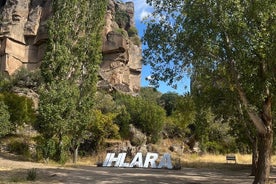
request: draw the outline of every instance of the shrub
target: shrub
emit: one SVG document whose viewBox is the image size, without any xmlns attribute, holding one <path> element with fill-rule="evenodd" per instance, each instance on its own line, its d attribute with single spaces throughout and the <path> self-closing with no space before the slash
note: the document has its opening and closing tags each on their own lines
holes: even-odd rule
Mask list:
<svg viewBox="0 0 276 184">
<path fill-rule="evenodd" d="M 35 181 L 37 177 L 37 170 L 34 168 L 30 170 L 28 170 L 26 180 L 29 181 Z"/>
<path fill-rule="evenodd" d="M 9 120 L 10 119 L 10 115 L 8 111 L 8 108 L 0 98 L 0 137 L 2 137 L 10 133 L 11 131 L 11 124 Z"/>
<path fill-rule="evenodd" d="M 128 35 L 126 31 L 127 30 L 125 30 L 121 28 L 117 28 L 117 30 L 116 28 L 114 32 L 117 33 L 121 34 L 122 36 L 126 38 Z"/>
<path fill-rule="evenodd" d="M 25 140 L 12 140 L 7 146 L 9 151 L 12 153 L 20 155 L 23 155 L 24 157 L 29 158 L 31 156 L 29 148 L 29 145 L 27 141 Z"/>
<path fill-rule="evenodd" d="M 129 16 L 127 12 L 126 11 L 118 10 L 117 9 L 115 16 L 115 20 L 117 24 L 118 24 L 120 28 L 125 28 L 127 23 L 129 22 Z"/>
<path fill-rule="evenodd" d="M 140 38 L 136 35 L 136 36 L 130 38 L 130 39 L 133 43 L 134 45 L 141 46 L 141 42 Z"/>
<path fill-rule="evenodd" d="M 129 28 L 128 31 L 128 35 L 129 37 L 133 37 L 137 35 L 138 33 L 137 29 L 135 28 L 137 27 L 133 27 L 133 26 Z"/>
</svg>

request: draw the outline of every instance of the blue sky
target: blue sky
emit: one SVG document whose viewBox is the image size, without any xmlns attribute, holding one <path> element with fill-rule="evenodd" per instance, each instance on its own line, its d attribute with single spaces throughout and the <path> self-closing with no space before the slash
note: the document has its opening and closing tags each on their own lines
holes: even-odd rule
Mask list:
<svg viewBox="0 0 276 184">
<path fill-rule="evenodd" d="M 142 37 L 146 28 L 146 27 L 142 22 L 142 20 L 152 12 L 152 8 L 146 3 L 146 0 L 132 0 L 130 1 L 134 2 L 135 10 L 135 20 L 136 28 L 138 29 L 138 33 L 140 37 Z M 190 81 L 188 77 L 184 77 L 182 81 L 178 82 L 178 87 L 179 88 L 175 89 L 167 85 L 163 82 L 159 82 L 159 86 L 158 91 L 163 92 L 161 93 L 171 92 L 175 92 L 181 94 L 185 94 L 185 93 L 190 91 Z M 141 86 L 144 87 L 149 86 L 149 82 L 145 79 L 151 75 L 151 70 L 150 66 L 147 66 L 143 65 L 142 72 L 141 82 Z M 131 0 L 123 0 L 123 2 L 127 2 Z M 145 46 L 142 46 L 142 50 L 143 48 Z"/>
</svg>

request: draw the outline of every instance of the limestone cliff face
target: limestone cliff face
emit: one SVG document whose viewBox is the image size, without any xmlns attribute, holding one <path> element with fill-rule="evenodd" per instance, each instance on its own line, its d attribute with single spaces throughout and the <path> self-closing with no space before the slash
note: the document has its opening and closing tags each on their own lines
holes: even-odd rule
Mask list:
<svg viewBox="0 0 276 184">
<path fill-rule="evenodd" d="M 42 59 L 46 46 L 45 41 L 47 38 L 46 21 L 50 15 L 51 10 L 50 7 L 50 1 L 44 0 L 38 0 L 34 1 L 28 0 L 4 0 L 0 5 L 0 63 L 1 71 L 7 72 L 10 75 L 20 68 L 24 67 L 28 69 L 33 69 L 38 67 Z"/>
<path fill-rule="evenodd" d="M 110 0 L 107 10 L 106 17 L 106 24 L 104 29 L 103 38 L 103 61 L 101 65 L 100 73 L 101 79 L 99 85 L 103 88 L 115 89 L 120 91 L 132 93 L 137 93 L 140 89 L 141 65 L 141 47 L 139 42 L 139 38 L 137 37 L 137 33 L 132 33 L 135 29 L 134 20 L 134 4 L 131 2 L 124 4 L 118 1 Z"/>
<path fill-rule="evenodd" d="M 0 3 L 0 71 L 11 75 L 19 69 L 23 67 L 31 70 L 39 67 L 44 55 L 46 47 L 47 35 L 47 29 L 46 25 L 47 21 L 51 15 L 51 0 L 2 0 Z M 138 92 L 140 88 L 141 60 L 141 47 L 138 40 L 137 33 L 133 33 L 134 27 L 134 4 L 131 2 L 125 3 L 115 0 L 109 0 L 106 15 L 106 24 L 103 33 L 103 59 L 99 73 L 100 78 L 99 87 L 109 90 L 116 90 L 128 93 L 134 93 Z"/>
</svg>

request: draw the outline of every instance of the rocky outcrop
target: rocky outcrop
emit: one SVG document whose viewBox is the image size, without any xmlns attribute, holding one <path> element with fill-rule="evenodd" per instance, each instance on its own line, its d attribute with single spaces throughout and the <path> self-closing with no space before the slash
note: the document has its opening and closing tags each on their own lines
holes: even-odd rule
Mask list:
<svg viewBox="0 0 276 184">
<path fill-rule="evenodd" d="M 42 60 L 46 48 L 46 44 L 45 42 L 47 38 L 46 21 L 49 18 L 51 10 L 50 5 L 50 0 L 38 0 L 34 1 L 28 0 L 4 0 L 1 5 L 0 10 L 1 13 L 0 18 L 1 22 L 0 23 L 0 68 L 2 72 L 5 72 L 11 75 L 20 68 L 23 67 L 31 70 L 37 68 Z"/>
<path fill-rule="evenodd" d="M 139 43 L 135 42 L 137 39 L 137 34 L 133 34 L 132 31 L 135 30 L 134 19 L 134 5 L 131 1 L 125 4 L 118 1 L 109 0 L 109 3 L 106 15 L 106 24 L 104 29 L 103 38 L 103 61 L 101 65 L 100 74 L 101 79 L 99 83 L 100 87 L 110 90 L 114 89 L 125 92 L 130 93 L 137 93 L 140 89 L 141 62 L 141 47 Z"/>
<path fill-rule="evenodd" d="M 44 55 L 46 47 L 47 35 L 47 30 L 46 23 L 51 14 L 51 0 L 2 0 L 0 3 L 0 71 L 12 75 L 19 69 L 23 67 L 30 70 L 35 69 L 39 67 Z M 138 92 L 140 88 L 141 60 L 141 47 L 136 32 L 133 33 L 134 27 L 134 5 L 132 2 L 124 3 L 114 0 L 109 0 L 106 15 L 106 24 L 103 33 L 103 59 L 99 73 L 100 79 L 98 84 L 100 88 L 111 90 L 116 90 L 132 94 Z"/>
<path fill-rule="evenodd" d="M 136 128 L 135 127 L 134 125 L 130 124 L 129 127 L 130 141 L 131 145 L 135 146 L 139 147 L 137 146 L 142 146 L 146 145 L 147 138 L 146 135 L 144 135 L 141 131 Z"/>
</svg>

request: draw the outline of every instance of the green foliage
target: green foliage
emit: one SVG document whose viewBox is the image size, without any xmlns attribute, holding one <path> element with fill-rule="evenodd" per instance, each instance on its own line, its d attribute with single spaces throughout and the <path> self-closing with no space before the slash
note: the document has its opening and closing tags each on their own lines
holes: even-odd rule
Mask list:
<svg viewBox="0 0 276 184">
<path fill-rule="evenodd" d="M 152 102 L 153 103 L 157 103 L 159 99 L 162 95 L 156 88 L 148 87 L 142 87 L 140 90 L 139 94 L 141 97 L 142 98 L 146 101 Z"/>
<path fill-rule="evenodd" d="M 115 22 L 119 25 L 119 27 L 124 29 L 128 28 L 126 26 L 126 24 L 130 22 L 129 21 L 130 18 L 127 12 L 122 10 L 116 10 L 115 18 Z"/>
<path fill-rule="evenodd" d="M 2 92 L 7 91 L 10 87 L 10 83 L 11 83 L 8 77 L 6 76 L 2 73 L 0 73 L 0 92 Z"/>
<path fill-rule="evenodd" d="M 135 35 L 137 36 L 131 37 L 130 36 L 130 40 L 134 43 L 133 44 L 139 47 L 140 45 L 141 47 L 141 43 L 142 44 L 140 39 L 139 36 Z"/>
<path fill-rule="evenodd" d="M 37 136 L 39 137 L 36 137 L 36 142 L 37 144 L 36 149 L 36 153 L 37 161 L 44 159 L 47 163 L 50 157 L 51 158 L 53 159 L 56 152 L 56 141 L 53 139 L 47 139 L 41 136 Z"/>
<path fill-rule="evenodd" d="M 8 93 L 6 92 L 1 95 L 3 97 L 1 97 L 8 109 L 7 109 L 10 115 L 10 121 L 12 125 L 11 129 L 15 130 L 17 126 L 20 126 L 24 124 L 24 123 L 28 124 L 32 124 L 35 120 L 36 118 L 35 114 L 35 110 L 33 108 L 33 104 L 32 100 L 24 96 L 20 96 L 16 94 L 12 93 Z"/>
<path fill-rule="evenodd" d="M 10 133 L 11 131 L 11 124 L 9 120 L 10 119 L 10 115 L 8 111 L 8 108 L 2 100 L 0 94 L 0 138 Z"/>
<path fill-rule="evenodd" d="M 132 26 L 132 27 L 129 28 L 127 32 L 128 32 L 128 36 L 130 37 L 134 37 L 138 35 L 138 31 L 137 28 Z"/>
<path fill-rule="evenodd" d="M 96 92 L 96 88 L 99 64 L 101 63 L 102 55 L 101 56 L 102 42 L 101 34 L 104 23 L 104 18 L 107 2 L 103 1 L 84 0 L 65 2 L 58 0 L 52 2 L 53 11 L 53 15 L 48 22 L 48 27 L 49 39 L 47 51 L 41 66 L 41 73 L 44 83 L 40 88 L 39 92 L 40 96 L 39 113 L 36 125 L 37 130 L 41 133 L 44 138 L 46 143 L 51 140 L 55 140 L 56 148 L 55 152 L 57 156 L 53 156 L 63 163 L 66 159 L 66 155 L 69 149 L 76 150 L 84 139 L 89 136 L 89 127 L 93 120 L 91 111 L 94 104 L 94 96 Z M 46 151 L 47 155 L 51 156 Z"/>
<path fill-rule="evenodd" d="M 119 133 L 121 138 L 126 139 L 130 138 L 129 137 L 129 124 L 131 120 L 131 116 L 130 115 L 127 111 L 126 107 L 124 106 L 123 105 L 120 109 L 120 113 L 116 116 L 115 120 L 114 120 L 117 125 L 118 125 L 119 129 Z"/>
<path fill-rule="evenodd" d="M 187 131 L 187 130 L 182 128 L 175 123 L 175 121 L 173 121 L 171 117 L 167 117 L 164 124 L 163 132 L 165 133 L 166 137 L 171 138 L 169 139 L 185 138 Z"/>
<path fill-rule="evenodd" d="M 166 115 L 169 116 L 171 116 L 173 111 L 176 110 L 177 103 L 180 98 L 180 96 L 176 93 L 168 92 L 170 93 L 166 93 L 162 95 L 158 101 L 158 104 L 163 107 L 166 111 Z"/>
<path fill-rule="evenodd" d="M 128 34 L 127 35 L 127 31 L 122 28 L 117 28 L 116 30 L 115 28 L 115 33 L 117 33 L 121 35 L 126 38 L 127 38 Z"/>
<path fill-rule="evenodd" d="M 148 2 L 155 10 L 146 22 L 147 26 L 143 40 L 147 47 L 144 51 L 144 63 L 152 66 L 153 72 L 152 76 L 154 85 L 161 80 L 173 85 L 183 78 L 185 73 L 192 75 L 192 84 L 196 83 L 191 93 L 198 93 L 198 96 L 203 95 L 205 90 L 214 93 L 206 98 L 198 98 L 196 102 L 196 112 L 195 131 L 201 143 L 208 143 L 212 148 L 219 149 L 211 139 L 218 139 L 225 131 L 221 133 L 214 131 L 214 138 L 208 131 L 213 130 L 211 125 L 215 123 L 227 130 L 231 118 L 238 124 L 250 120 L 251 124 L 246 132 L 250 136 L 253 125 L 255 129 L 254 135 L 259 136 L 258 169 L 254 183 L 266 182 L 270 171 L 271 147 L 273 131 L 273 117 L 275 106 L 274 98 L 276 90 L 275 64 L 276 52 L 276 1 L 267 0 L 245 1 L 228 0 L 200 1 L 191 0 L 166 2 L 162 0 L 149 0 Z M 228 98 L 232 92 L 234 98 L 231 102 Z M 223 93 L 212 89 L 226 89 Z M 240 110 L 241 118 L 235 118 Z M 211 105 L 209 103 L 213 98 L 216 102 Z M 204 104 L 200 109 L 199 104 Z M 227 103 L 230 107 L 228 110 Z M 233 103 L 235 108 L 232 108 Z"/>
<path fill-rule="evenodd" d="M 31 154 L 30 155 L 29 142 L 24 139 L 13 139 L 8 143 L 7 147 L 9 152 L 20 155 L 23 155 L 25 159 L 26 158 L 30 158 Z"/>
<path fill-rule="evenodd" d="M 165 115 L 165 111 L 159 106 L 155 103 L 145 100 L 139 97 L 135 97 L 124 95 L 118 95 L 115 99 L 119 105 L 124 105 L 126 108 L 130 116 L 130 120 L 129 124 L 133 124 L 135 126 L 143 132 L 150 137 L 150 142 L 154 143 L 157 142 L 160 137 L 160 134 L 163 128 L 164 121 Z"/>
<path fill-rule="evenodd" d="M 115 101 L 114 101 L 112 96 L 109 94 L 105 92 L 97 91 L 95 98 L 95 103 L 94 108 L 101 111 L 104 114 L 108 113 L 115 112 L 117 107 Z"/>
<path fill-rule="evenodd" d="M 26 180 L 29 181 L 36 181 L 37 177 L 37 170 L 34 168 L 31 169 L 27 171 L 27 175 Z"/>
<path fill-rule="evenodd" d="M 94 109 L 91 113 L 93 117 L 93 120 L 90 125 L 88 129 L 89 133 L 90 133 L 88 137 L 80 144 L 80 150 L 89 154 L 94 153 L 101 150 L 103 147 L 104 140 L 107 138 L 112 139 L 116 139 L 120 138 L 119 129 L 119 127 L 114 123 L 114 119 L 118 115 L 113 113 L 108 113 L 104 114 L 99 110 Z"/>
<path fill-rule="evenodd" d="M 119 138 L 119 128 L 115 123 L 114 125 L 113 121 L 116 116 L 116 114 L 111 113 L 103 114 L 99 111 L 98 110 L 94 110 L 93 113 L 93 119 L 92 130 L 94 129 L 98 129 L 98 131 L 102 132 L 101 134 L 102 138 Z"/>
</svg>

